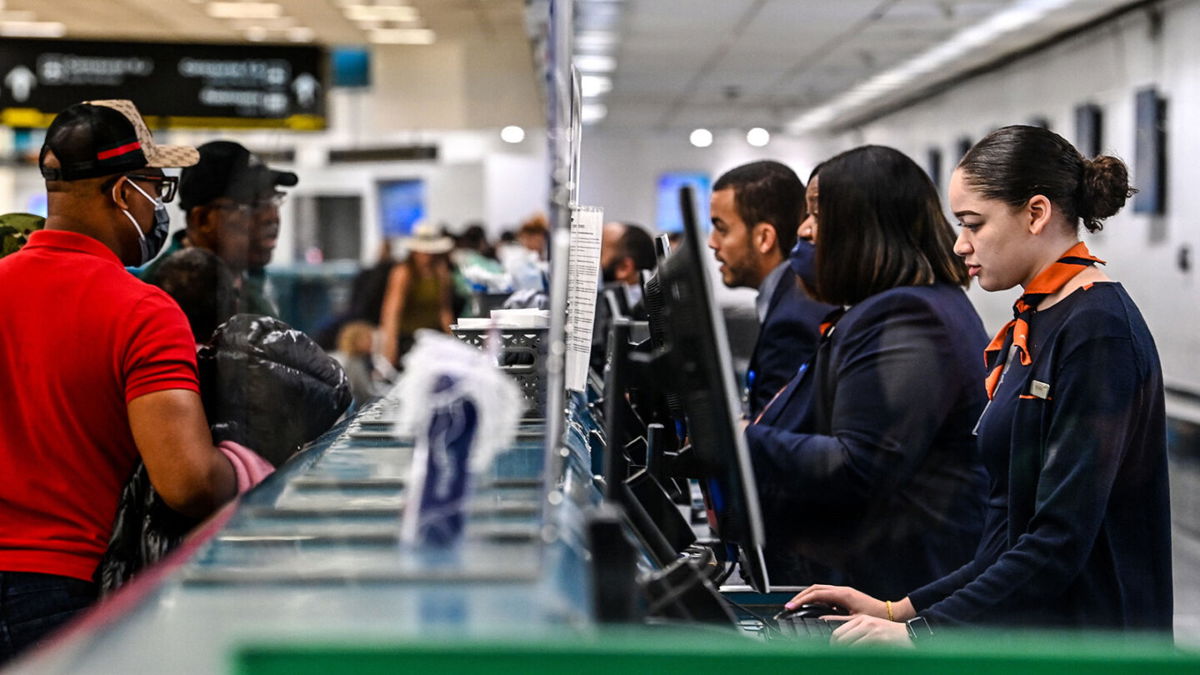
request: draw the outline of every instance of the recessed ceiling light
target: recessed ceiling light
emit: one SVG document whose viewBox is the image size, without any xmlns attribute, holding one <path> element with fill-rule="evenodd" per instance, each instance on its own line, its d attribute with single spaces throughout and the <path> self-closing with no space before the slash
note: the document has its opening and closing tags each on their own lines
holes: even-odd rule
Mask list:
<svg viewBox="0 0 1200 675">
<path fill-rule="evenodd" d="M 369 38 L 371 42 L 381 44 L 399 44 L 422 45 L 432 44 L 435 40 L 434 31 L 427 29 L 377 29 L 369 31 Z"/>
<path fill-rule="evenodd" d="M 599 121 L 605 118 L 607 114 L 607 106 L 599 103 L 584 103 L 581 107 L 581 122 L 584 124 L 591 124 Z"/>
<path fill-rule="evenodd" d="M 589 30 L 580 32 L 575 35 L 575 47 L 580 50 L 585 51 L 609 51 L 616 47 L 618 40 L 616 33 L 608 31 Z"/>
<path fill-rule="evenodd" d="M 764 128 L 760 127 L 756 127 L 749 130 L 746 135 L 747 143 L 755 147 L 765 147 L 770 141 L 770 133 Z"/>
<path fill-rule="evenodd" d="M 231 19 L 274 19 L 283 15 L 283 9 L 280 4 L 272 2 L 210 2 L 207 6 L 207 11 L 209 15 L 216 18 Z"/>
<path fill-rule="evenodd" d="M 298 26 L 286 30 L 288 40 L 294 42 L 312 42 L 315 38 L 315 31 L 308 27 Z"/>
<path fill-rule="evenodd" d="M 0 26 L 0 36 L 11 37 L 38 37 L 55 38 L 64 36 L 66 32 L 66 25 L 60 22 L 40 21 L 1 21 Z"/>
<path fill-rule="evenodd" d="M 580 78 L 580 87 L 581 93 L 584 98 L 590 98 L 602 95 L 612 90 L 612 80 L 608 76 L 598 75 L 582 75 Z"/>
<path fill-rule="evenodd" d="M 500 133 L 500 136 L 502 140 L 508 143 L 514 144 L 522 142 L 526 136 L 524 129 L 519 126 L 511 125 L 503 128 Z"/>
<path fill-rule="evenodd" d="M 254 42 L 264 41 L 267 37 L 269 31 L 265 27 L 259 26 L 253 26 L 245 29 L 244 34 L 247 40 Z"/>
<path fill-rule="evenodd" d="M 283 16 L 273 19 L 238 19 L 230 20 L 235 29 L 244 30 L 256 27 L 260 27 L 272 31 L 282 31 L 296 25 L 298 22 L 296 18 L 288 16 Z"/>
<path fill-rule="evenodd" d="M 713 142 L 713 136 L 712 132 L 704 128 L 697 128 L 690 133 L 689 140 L 692 145 L 698 148 L 705 148 L 711 146 Z"/>
<path fill-rule="evenodd" d="M 573 56 L 573 63 L 580 72 L 589 73 L 603 73 L 612 72 L 616 67 L 616 61 L 614 57 L 608 55 L 592 54 L 577 54 Z"/>
<path fill-rule="evenodd" d="M 405 22 L 410 22 L 419 19 L 417 8 L 405 6 L 355 5 L 351 5 L 343 8 L 346 18 L 353 21 L 369 21 L 373 20 Z"/>
</svg>

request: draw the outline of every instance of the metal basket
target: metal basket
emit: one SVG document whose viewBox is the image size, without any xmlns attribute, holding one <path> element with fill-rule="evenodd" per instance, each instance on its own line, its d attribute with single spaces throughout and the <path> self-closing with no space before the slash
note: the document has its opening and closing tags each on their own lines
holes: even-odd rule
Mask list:
<svg viewBox="0 0 1200 675">
<path fill-rule="evenodd" d="M 498 330 L 501 346 L 497 359 L 497 366 L 517 382 L 527 405 L 524 415 L 526 419 L 543 418 L 546 406 L 546 364 L 548 328 L 515 328 Z M 486 349 L 491 329 L 468 329 L 452 327 L 451 333 L 460 340 L 482 350 Z"/>
</svg>

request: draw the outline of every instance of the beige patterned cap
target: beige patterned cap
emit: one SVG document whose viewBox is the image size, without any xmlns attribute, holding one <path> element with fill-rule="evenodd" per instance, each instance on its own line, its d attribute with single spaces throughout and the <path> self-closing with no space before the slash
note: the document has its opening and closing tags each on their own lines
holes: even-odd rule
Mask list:
<svg viewBox="0 0 1200 675">
<path fill-rule="evenodd" d="M 129 120 L 135 130 L 139 142 L 148 162 L 146 166 L 154 168 L 181 168 L 195 165 L 199 160 L 199 154 L 195 147 L 180 145 L 157 145 L 137 108 L 132 101 L 124 99 L 109 99 L 88 101 L 84 102 L 90 105 L 107 107 L 116 110 Z"/>
<path fill-rule="evenodd" d="M 58 114 L 47 129 L 46 138 L 39 157 L 39 167 L 44 178 L 49 181 L 71 181 L 120 174 L 148 167 L 160 168 L 185 167 L 195 164 L 199 158 L 197 150 L 187 146 L 157 146 L 133 102 L 125 100 L 104 100 L 74 104 Z M 47 159 L 52 152 L 59 166 L 47 165 Z"/>
</svg>

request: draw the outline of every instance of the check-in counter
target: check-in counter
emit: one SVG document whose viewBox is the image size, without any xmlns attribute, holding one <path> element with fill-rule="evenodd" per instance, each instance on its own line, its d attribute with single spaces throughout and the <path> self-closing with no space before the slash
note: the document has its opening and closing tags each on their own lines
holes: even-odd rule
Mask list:
<svg viewBox="0 0 1200 675">
<path fill-rule="evenodd" d="M 476 478 L 461 545 L 451 549 L 403 545 L 399 535 L 413 450 L 413 442 L 393 436 L 389 422 L 394 406 L 385 398 L 335 428 L 204 527 L 210 537 L 109 598 L 66 633 L 18 666 L 39 672 L 226 672 L 238 646 L 246 643 L 303 644 L 333 640 L 411 641 L 429 639 L 525 639 L 573 630 L 590 624 L 590 584 L 582 526 L 582 507 L 594 498 L 586 456 L 555 463 L 572 476 L 545 477 L 545 439 L 541 423 L 524 423 L 513 446 L 497 455 L 486 472 Z M 574 442 L 571 454 L 587 451 Z"/>
</svg>

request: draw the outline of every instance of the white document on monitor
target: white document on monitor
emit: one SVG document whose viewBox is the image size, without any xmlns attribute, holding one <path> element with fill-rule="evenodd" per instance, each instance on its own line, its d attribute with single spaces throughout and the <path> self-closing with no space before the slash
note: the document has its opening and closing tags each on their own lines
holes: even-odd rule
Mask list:
<svg viewBox="0 0 1200 675">
<path fill-rule="evenodd" d="M 598 289 L 603 219 L 602 208 L 587 206 L 577 206 L 572 209 L 568 266 L 568 307 L 566 369 L 566 387 L 571 390 L 582 392 L 586 386 Z"/>
</svg>

